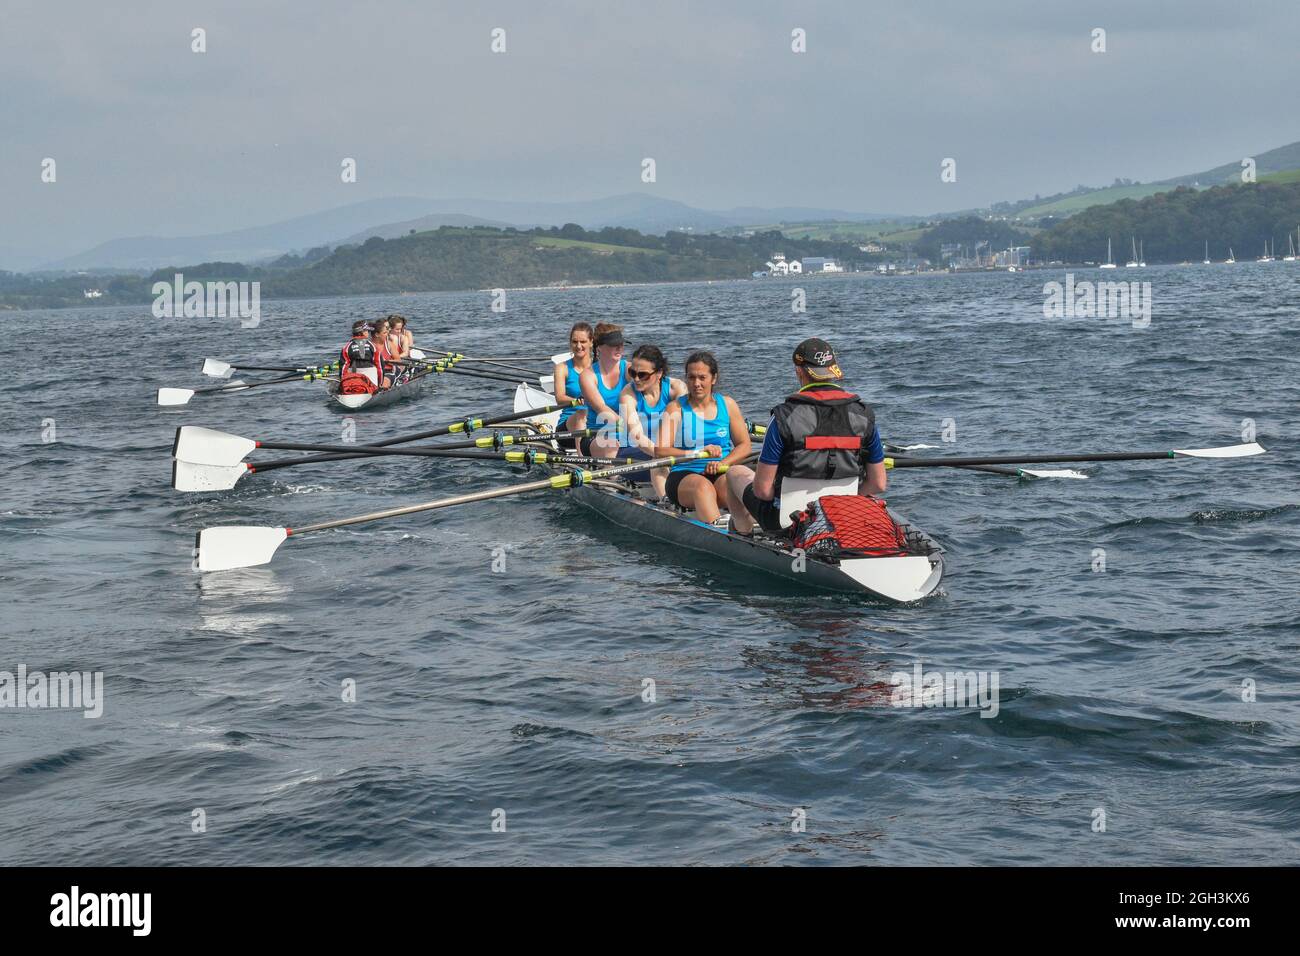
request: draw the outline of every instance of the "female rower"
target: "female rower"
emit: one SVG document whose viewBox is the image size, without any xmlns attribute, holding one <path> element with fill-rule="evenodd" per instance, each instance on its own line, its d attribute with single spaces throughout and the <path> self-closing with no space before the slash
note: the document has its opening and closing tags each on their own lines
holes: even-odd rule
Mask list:
<svg viewBox="0 0 1300 956">
<path fill-rule="evenodd" d="M 627 361 L 623 357 L 624 340 L 621 326 L 599 322 L 594 331 L 594 360 L 591 366 L 581 371 L 579 377 L 580 392 L 587 405 L 585 428 L 602 430 L 602 434 L 581 440 L 580 446 L 584 455 L 600 454 L 611 456 L 615 454 L 619 444 L 616 433 L 618 416 L 619 397 L 627 384 Z"/>
<path fill-rule="evenodd" d="M 674 401 L 685 396 L 688 390 L 682 381 L 668 377 L 668 364 L 660 349 L 652 345 L 641 345 L 634 352 L 628 368 L 629 383 L 619 397 L 619 420 L 626 423 L 628 452 L 634 456 L 639 452 L 649 457 L 655 457 L 665 411 Z M 650 471 L 650 481 L 656 497 L 664 496 L 668 470 L 662 467 Z"/>
<path fill-rule="evenodd" d="M 726 471 L 753 477 L 751 469 L 741 463 L 752 454 L 747 423 L 733 398 L 717 393 L 718 363 L 708 351 L 696 351 L 685 362 L 686 395 L 670 403 L 664 413 L 656 456 L 681 455 L 688 451 L 703 447 L 709 451 L 710 458 L 692 460 L 673 466 L 667 478 L 666 494 L 673 503 L 684 509 L 693 509 L 700 520 L 711 524 L 719 518 L 721 508 L 732 511 Z"/>
<path fill-rule="evenodd" d="M 385 373 L 380 388 L 389 388 L 400 374 L 400 369 L 392 363 L 392 357 L 387 348 L 390 323 L 388 317 L 375 320 L 372 325 L 371 341 L 375 348 L 377 356 Z"/>
<path fill-rule="evenodd" d="M 583 320 L 572 325 L 569 335 L 569 343 L 572 357 L 564 362 L 555 364 L 553 372 L 556 397 L 559 401 L 581 399 L 583 394 L 580 379 L 582 372 L 591 368 L 593 359 L 593 345 L 594 331 L 591 325 Z M 578 431 L 586 427 L 587 410 L 582 407 L 570 407 L 562 410 L 556 430 Z"/>
<path fill-rule="evenodd" d="M 386 344 L 387 350 L 391 358 L 401 360 L 408 360 L 413 343 L 413 333 L 408 329 L 405 317 L 399 314 L 388 315 L 390 327 L 387 337 Z"/>
</svg>

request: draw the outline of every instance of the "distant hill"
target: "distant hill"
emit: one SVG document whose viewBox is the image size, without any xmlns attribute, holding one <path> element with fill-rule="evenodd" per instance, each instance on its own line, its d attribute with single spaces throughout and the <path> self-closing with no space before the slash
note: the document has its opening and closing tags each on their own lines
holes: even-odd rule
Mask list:
<svg viewBox="0 0 1300 956">
<path fill-rule="evenodd" d="M 1078 187 L 1070 192 L 1040 199 L 996 203 L 982 212 L 1011 218 L 1036 219 L 1050 216 L 1063 217 L 1072 215 L 1084 209 L 1128 199 L 1141 199 L 1182 186 L 1197 188 L 1241 184 L 1241 165 L 1239 159 L 1203 172 L 1179 176 L 1150 183 L 1134 183 L 1127 180 L 1118 180 L 1110 187 Z M 1291 181 L 1288 176 L 1300 176 L 1300 141 L 1253 155 L 1259 181 Z M 944 214 L 945 219 L 970 214 L 971 210 Z"/>
<path fill-rule="evenodd" d="M 275 223 L 223 233 L 176 237 L 141 236 L 111 240 L 84 252 L 42 265 L 40 271 L 115 269 L 149 270 L 175 262 L 224 261 L 253 262 L 274 257 L 291 251 L 337 242 L 377 223 L 434 213 L 431 201 L 412 197 L 392 197 L 359 202 Z"/>
<path fill-rule="evenodd" d="M 1104 261 L 1109 238 L 1117 260 L 1126 257 L 1134 239 L 1142 243 L 1148 263 L 1201 261 L 1208 241 L 1210 258 L 1224 260 L 1230 245 L 1239 259 L 1253 259 L 1262 253 L 1266 239 L 1280 254 L 1288 249 L 1287 233 L 1294 235 L 1300 220 L 1300 182 L 1223 186 L 1197 190 L 1184 185 L 1137 201 L 1128 199 L 1084 210 L 1034 237 L 1032 242 L 1034 258 L 1075 263 Z"/>
<path fill-rule="evenodd" d="M 778 248 L 791 259 L 817 255 L 850 261 L 856 247 L 840 243 L 789 240 L 768 232 L 741 238 L 671 232 L 662 237 L 613 226 L 589 231 L 573 223 L 562 227 L 527 231 L 448 227 L 389 240 L 373 237 L 360 246 L 341 247 L 324 260 L 292 272 L 267 275 L 262 292 L 267 297 L 295 297 L 519 287 L 567 284 L 679 281 L 749 277 Z"/>
<path fill-rule="evenodd" d="M 178 271 L 194 281 L 258 281 L 263 299 L 575 284 L 653 282 L 747 277 L 778 250 L 791 259 L 818 256 L 833 258 L 850 267 L 861 257 L 855 245 L 841 242 L 787 239 L 779 233 L 762 232 L 740 237 L 672 232 L 659 236 L 613 226 L 590 232 L 573 223 L 564 226 L 527 230 L 445 226 L 388 240 L 375 235 L 359 245 L 313 248 L 306 256 L 287 256 L 258 265 L 227 261 L 170 264 L 154 274 L 53 276 L 0 272 L 0 309 L 60 308 L 87 304 L 85 289 L 99 290 L 95 306 L 143 303 L 152 299 L 151 284 Z"/>
<path fill-rule="evenodd" d="M 385 239 L 392 239 L 413 233 L 435 230 L 444 226 L 469 227 L 482 226 L 496 228 L 506 228 L 514 225 L 510 223 L 459 214 L 447 214 L 440 213 L 409 220 L 376 226 L 344 238 L 338 245 L 358 245 L 375 236 Z"/>
<path fill-rule="evenodd" d="M 365 201 L 268 225 L 224 233 L 176 237 L 145 236 L 112 240 L 81 253 L 41 265 L 40 271 L 150 270 L 170 263 L 208 261 L 260 262 L 298 250 L 362 242 L 375 236 L 386 239 L 447 225 L 531 228 L 575 223 L 588 229 L 625 228 L 659 236 L 669 231 L 710 232 L 729 226 L 778 221 L 790 217 L 828 217 L 848 221 L 867 221 L 882 217 L 872 214 L 793 207 L 770 209 L 746 207 L 720 212 L 700 209 L 644 191 L 576 202 L 521 202 L 473 198 L 436 200 L 413 197 L 398 197 Z"/>
<path fill-rule="evenodd" d="M 1204 187 L 1229 184 L 1239 184 L 1241 180 L 1241 157 L 1230 162 L 1202 172 L 1161 181 L 1160 185 L 1171 186 L 1186 185 L 1190 186 L 1197 185 Z M 1257 175 L 1261 177 L 1268 174 L 1300 169 L 1300 142 L 1294 143 L 1250 156 L 1255 160 Z"/>
<path fill-rule="evenodd" d="M 1019 211 L 1017 215 L 1023 219 L 1034 219 L 1050 216 L 1062 217 L 1071 215 L 1089 207 L 1108 204 L 1124 199 L 1142 199 L 1160 192 L 1168 191 L 1173 187 L 1162 185 L 1143 184 L 1135 185 L 1114 186 L 1069 196 L 1054 201 L 1032 206 Z"/>
</svg>

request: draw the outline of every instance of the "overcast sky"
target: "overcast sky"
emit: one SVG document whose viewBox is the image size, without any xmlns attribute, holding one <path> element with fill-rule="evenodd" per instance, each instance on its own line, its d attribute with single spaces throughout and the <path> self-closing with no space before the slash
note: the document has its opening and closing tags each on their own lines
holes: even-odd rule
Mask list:
<svg viewBox="0 0 1300 956">
<path fill-rule="evenodd" d="M 545 200 L 585 199 L 644 189 L 697 206 L 810 205 L 866 212 L 931 213 L 1110 182 L 1117 176 L 1148 180 L 1197 171 L 1300 139 L 1300 3 L 1290 2 L 971 0 L 816 0 L 812 2 L 633 0 L 497 2 L 338 2 L 3 0 L 0 35 L 0 266 L 20 267 L 127 235 L 194 235 L 263 224 L 364 199 L 400 195 Z M 358 183 L 340 183 L 342 157 L 358 159 Z M 657 160 L 657 184 L 640 183 L 641 158 Z M 957 183 L 940 183 L 940 161 L 957 159 Z M 57 184 L 39 181 L 44 157 L 57 161 Z M 1091 30 L 1107 30 L 1107 53 L 1090 52 Z M 194 27 L 207 30 L 207 53 L 189 50 Z M 490 31 L 506 30 L 507 53 L 490 52 Z M 794 28 L 807 31 L 807 53 L 790 51 Z"/>
</svg>

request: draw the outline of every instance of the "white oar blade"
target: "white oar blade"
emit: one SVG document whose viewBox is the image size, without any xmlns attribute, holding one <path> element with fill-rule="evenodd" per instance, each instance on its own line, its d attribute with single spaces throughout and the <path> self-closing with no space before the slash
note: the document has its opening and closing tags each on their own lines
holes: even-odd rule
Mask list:
<svg viewBox="0 0 1300 956">
<path fill-rule="evenodd" d="M 1066 469 L 1052 470 L 1035 470 L 1023 469 L 1022 474 L 1036 478 L 1051 478 L 1082 479 L 1086 480 L 1090 476 L 1075 470 Z"/>
<path fill-rule="evenodd" d="M 258 446 L 255 441 L 235 435 L 198 426 L 181 426 L 177 430 L 173 448 L 173 458 L 194 464 L 224 466 L 232 466 L 238 464 Z"/>
<path fill-rule="evenodd" d="M 540 386 L 543 391 L 547 392 L 549 396 L 554 396 L 555 390 L 554 375 L 547 375 L 545 376 L 540 376 L 538 380 Z"/>
<path fill-rule="evenodd" d="M 243 462 L 232 466 L 199 464 L 177 459 L 173 463 L 173 490 L 188 492 L 200 492 L 229 490 L 234 488 L 237 483 L 248 472 L 248 468 Z"/>
<path fill-rule="evenodd" d="M 278 528 L 243 526 L 228 526 L 204 529 L 197 534 L 195 553 L 195 568 L 200 571 L 220 571 L 257 566 L 269 563 L 280 545 L 285 541 L 289 534 L 288 529 Z"/>
<path fill-rule="evenodd" d="M 195 394 L 195 390 L 179 388 L 158 388 L 157 402 L 158 406 L 177 406 L 186 405 Z"/>
<path fill-rule="evenodd" d="M 409 358 L 416 360 L 426 360 L 426 355 L 421 349 L 412 348 L 409 352 Z"/>
<path fill-rule="evenodd" d="M 525 383 L 521 383 L 516 390 L 514 402 L 514 411 L 518 412 L 536 408 L 546 407 L 555 403 L 554 396 L 539 390 Z M 554 431 L 561 413 L 557 411 L 524 419 L 522 420 L 539 426 L 544 425 Z"/>
<path fill-rule="evenodd" d="M 202 374 L 213 377 L 224 378 L 229 378 L 233 373 L 235 367 L 228 363 L 209 358 L 203 364 Z"/>
<path fill-rule="evenodd" d="M 1182 450 L 1174 450 L 1174 455 L 1182 457 L 1211 458 L 1230 458 L 1247 457 L 1266 453 L 1266 449 L 1257 443 L 1250 443 L 1204 449 Z"/>
<path fill-rule="evenodd" d="M 554 364 L 559 364 L 567 361 L 573 357 L 572 352 L 565 352 L 563 353 L 558 353 L 551 356 L 551 362 Z"/>
</svg>

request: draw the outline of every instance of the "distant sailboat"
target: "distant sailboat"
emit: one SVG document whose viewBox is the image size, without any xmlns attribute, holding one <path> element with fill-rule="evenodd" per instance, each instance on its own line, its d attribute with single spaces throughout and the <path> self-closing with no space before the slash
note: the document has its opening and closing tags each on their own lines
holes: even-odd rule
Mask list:
<svg viewBox="0 0 1300 956">
<path fill-rule="evenodd" d="M 1138 261 L 1136 239 L 1132 238 L 1132 259 L 1127 262 L 1125 268 L 1137 268 L 1139 264 Z"/>
<path fill-rule="evenodd" d="M 1275 261 L 1275 257 L 1270 254 L 1269 240 L 1266 240 L 1265 244 L 1264 253 L 1262 256 L 1258 257 L 1257 262 L 1270 262 Z"/>
<path fill-rule="evenodd" d="M 1108 251 L 1106 263 L 1100 265 L 1099 268 L 1104 269 L 1115 269 L 1116 265 L 1113 260 L 1111 244 L 1111 239 L 1108 237 Z"/>
<path fill-rule="evenodd" d="M 1212 263 L 1208 255 L 1208 240 L 1205 243 L 1205 250 L 1203 262 L 1204 265 L 1208 265 Z"/>
<path fill-rule="evenodd" d="M 1290 262 L 1296 261 L 1297 259 L 1294 241 L 1290 233 L 1288 233 L 1289 254 L 1283 258 L 1283 261 Z"/>
<path fill-rule="evenodd" d="M 1225 260 L 1225 264 L 1235 264 L 1236 260 L 1231 246 L 1229 248 L 1229 257 Z"/>
<path fill-rule="evenodd" d="M 1147 264 L 1144 257 L 1144 242 L 1140 244 L 1139 249 L 1138 263 L 1139 267 L 1145 268 Z"/>
</svg>

